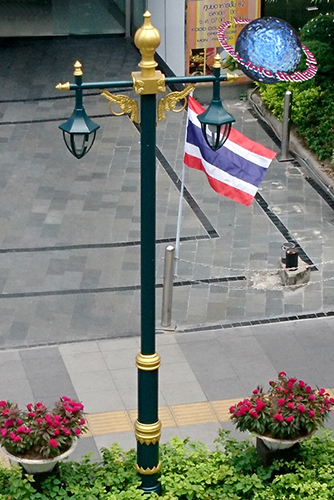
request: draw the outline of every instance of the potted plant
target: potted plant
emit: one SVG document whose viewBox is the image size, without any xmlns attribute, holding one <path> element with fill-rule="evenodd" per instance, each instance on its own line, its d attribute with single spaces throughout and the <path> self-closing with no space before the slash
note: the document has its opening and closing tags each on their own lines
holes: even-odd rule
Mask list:
<svg viewBox="0 0 334 500">
<path fill-rule="evenodd" d="M 290 447 L 297 442 L 306 439 L 317 429 L 322 426 L 334 403 L 334 399 L 323 389 L 313 389 L 302 380 L 287 377 L 286 372 L 279 372 L 278 381 L 269 381 L 269 389 L 266 393 L 261 386 L 257 387 L 250 398 L 240 401 L 237 405 L 230 407 L 230 417 L 240 431 L 250 431 L 259 437 L 269 449 L 281 449 Z"/>
<path fill-rule="evenodd" d="M 51 471 L 58 461 L 64 458 L 74 451 L 77 443 L 77 439 L 86 429 L 82 403 L 74 401 L 64 395 L 55 404 L 50 412 L 42 402 L 28 404 L 25 411 L 20 410 L 17 404 L 6 401 L 0 401 L 0 440 L 1 450 L 12 462 L 21 464 L 27 472 L 31 473 Z"/>
</svg>

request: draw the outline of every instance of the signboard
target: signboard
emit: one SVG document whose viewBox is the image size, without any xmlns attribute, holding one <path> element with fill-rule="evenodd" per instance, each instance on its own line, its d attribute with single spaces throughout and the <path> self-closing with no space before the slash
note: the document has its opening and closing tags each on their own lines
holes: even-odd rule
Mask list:
<svg viewBox="0 0 334 500">
<path fill-rule="evenodd" d="M 248 19 L 252 20 L 260 17 L 260 8 L 261 0 L 224 0 L 220 1 L 208 0 L 188 0 L 187 4 L 186 23 L 186 75 L 207 74 L 211 74 L 214 60 L 214 56 L 217 52 L 221 53 L 221 57 L 223 62 L 228 58 L 228 53 L 221 47 L 218 37 L 218 30 L 221 24 L 228 22 L 232 23 L 225 33 L 229 45 L 234 47 L 238 35 L 243 27 L 234 22 L 235 19 Z M 242 71 L 238 70 L 237 73 L 242 75 Z"/>
</svg>

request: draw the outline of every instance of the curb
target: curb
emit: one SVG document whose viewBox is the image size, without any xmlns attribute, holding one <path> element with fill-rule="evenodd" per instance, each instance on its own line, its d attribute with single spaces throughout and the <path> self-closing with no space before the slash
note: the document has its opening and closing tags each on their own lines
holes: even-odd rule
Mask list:
<svg viewBox="0 0 334 500">
<path fill-rule="evenodd" d="M 324 188 L 334 194 L 334 180 L 324 172 L 319 161 L 315 155 L 313 154 L 300 143 L 300 139 L 294 132 L 290 132 L 290 140 L 289 147 L 290 151 L 300 157 L 302 161 L 315 175 L 324 184 Z M 282 135 L 282 122 L 275 117 L 268 109 L 261 99 L 259 95 L 252 91 L 248 93 L 248 99 L 252 106 L 254 106 L 262 118 L 272 129 L 277 136 L 281 139 Z"/>
</svg>

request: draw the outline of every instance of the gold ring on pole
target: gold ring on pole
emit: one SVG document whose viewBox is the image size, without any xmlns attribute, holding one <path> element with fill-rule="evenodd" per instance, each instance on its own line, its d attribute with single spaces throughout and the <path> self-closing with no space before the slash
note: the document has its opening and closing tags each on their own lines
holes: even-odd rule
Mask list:
<svg viewBox="0 0 334 500">
<path fill-rule="evenodd" d="M 156 353 L 149 355 L 145 355 L 141 353 L 138 353 L 136 357 L 136 364 L 137 368 L 143 371 L 152 371 L 157 370 L 160 366 L 161 356 L 157 353 Z"/>
<path fill-rule="evenodd" d="M 135 423 L 135 433 L 136 439 L 139 443 L 148 445 L 152 444 L 156 444 L 160 440 L 161 434 L 161 422 L 159 419 L 157 422 L 149 424 L 143 424 L 137 420 Z"/>
<path fill-rule="evenodd" d="M 137 463 L 135 465 L 136 471 L 141 474 L 144 475 L 151 475 L 155 474 L 159 472 L 161 468 L 161 462 L 159 461 L 157 466 L 155 466 L 152 468 L 147 468 L 145 469 L 141 467 L 139 467 Z"/>
</svg>

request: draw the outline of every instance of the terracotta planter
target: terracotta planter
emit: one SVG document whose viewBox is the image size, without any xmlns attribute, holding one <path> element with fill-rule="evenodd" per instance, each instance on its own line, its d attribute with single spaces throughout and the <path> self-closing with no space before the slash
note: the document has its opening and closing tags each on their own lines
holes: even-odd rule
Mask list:
<svg viewBox="0 0 334 500">
<path fill-rule="evenodd" d="M 305 436 L 293 439 L 287 440 L 273 438 L 266 436 L 260 435 L 256 433 L 253 434 L 262 441 L 267 448 L 271 451 L 275 451 L 282 450 L 290 448 L 295 445 L 295 444 L 303 441 L 309 438 L 310 438 L 313 433 L 311 433 Z"/>
<path fill-rule="evenodd" d="M 31 474 L 35 474 L 49 472 L 56 466 L 57 462 L 61 461 L 73 453 L 77 445 L 77 438 L 75 438 L 71 446 L 68 450 L 61 454 L 56 456 L 49 459 L 30 459 L 22 457 L 18 457 L 10 453 L 3 447 L 1 447 L 1 451 L 10 461 L 12 465 L 20 464 L 24 468 L 27 473 Z"/>
</svg>

